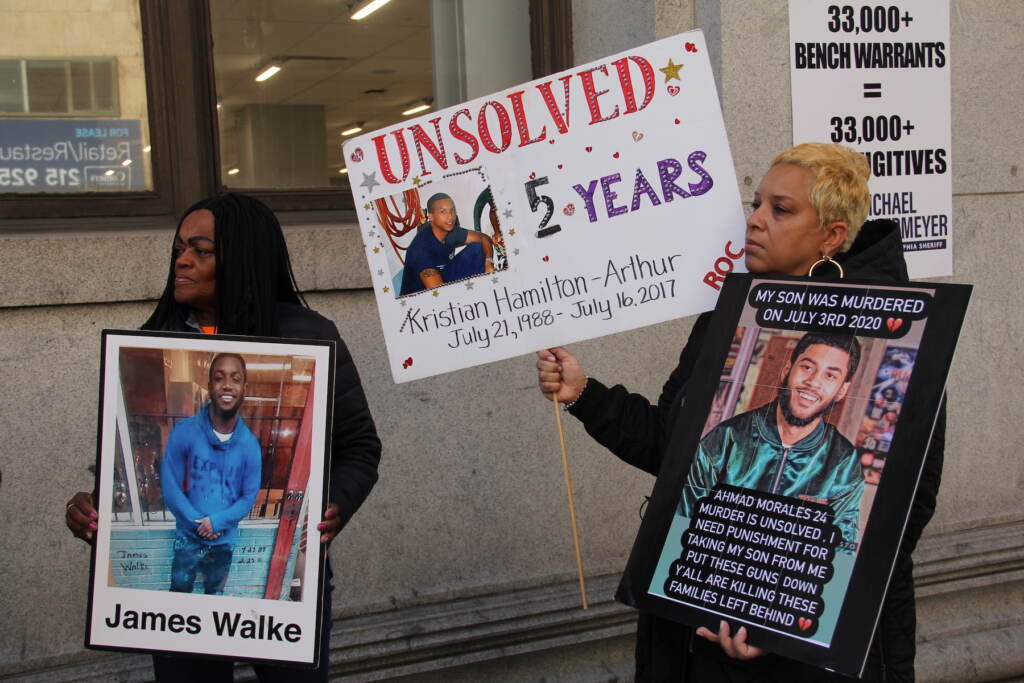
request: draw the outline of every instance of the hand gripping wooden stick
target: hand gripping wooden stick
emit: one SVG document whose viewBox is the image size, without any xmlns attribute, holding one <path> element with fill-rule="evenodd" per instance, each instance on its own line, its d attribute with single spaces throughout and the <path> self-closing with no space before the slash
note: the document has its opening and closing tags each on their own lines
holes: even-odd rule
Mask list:
<svg viewBox="0 0 1024 683">
<path fill-rule="evenodd" d="M 552 392 L 552 397 L 560 445 L 563 470 L 565 480 L 568 504 L 578 572 L 582 609 L 588 609 L 588 603 L 577 522 L 576 516 L 572 483 L 562 425 L 559 406 L 556 394 Z"/>
</svg>

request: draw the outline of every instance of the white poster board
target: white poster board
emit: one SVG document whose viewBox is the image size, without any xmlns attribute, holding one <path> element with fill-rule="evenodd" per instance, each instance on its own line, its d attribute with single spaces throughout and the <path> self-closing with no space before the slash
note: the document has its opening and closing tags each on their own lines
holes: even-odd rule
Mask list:
<svg viewBox="0 0 1024 683">
<path fill-rule="evenodd" d="M 97 477 L 97 526 L 91 566 L 86 645 L 91 648 L 224 657 L 315 667 L 319 661 L 327 558 L 316 526 L 321 522 L 327 482 L 335 351 L 333 342 L 162 332 L 104 330 L 102 348 Z M 211 415 L 237 416 L 230 433 L 217 435 Z M 240 374 L 232 384 L 222 377 Z"/>
<path fill-rule="evenodd" d="M 872 218 L 892 218 L 900 225 L 910 276 L 915 278 L 951 275 L 953 250 L 950 82 L 950 29 L 948 0 L 892 0 L 885 4 L 832 4 L 814 0 L 789 0 L 794 144 L 813 141 L 830 141 L 847 145 L 865 154 L 871 164 Z"/>
<path fill-rule="evenodd" d="M 712 308 L 725 274 L 742 269 L 744 217 L 704 37 L 695 30 L 352 139 L 343 146 L 395 382 L 402 382 L 669 320 Z M 427 200 L 441 192 L 454 207 L 461 226 L 493 246 L 492 263 L 474 261 L 475 243 L 449 254 L 443 231 L 427 223 Z M 442 248 L 442 259 L 471 263 L 469 271 L 437 264 L 444 285 L 424 289 L 419 269 L 405 273 L 408 258 L 419 264 L 424 250 Z"/>
</svg>

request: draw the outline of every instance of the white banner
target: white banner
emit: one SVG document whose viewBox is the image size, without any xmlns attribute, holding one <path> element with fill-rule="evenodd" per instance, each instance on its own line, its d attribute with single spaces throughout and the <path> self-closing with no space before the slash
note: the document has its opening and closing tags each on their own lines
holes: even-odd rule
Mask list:
<svg viewBox="0 0 1024 683">
<path fill-rule="evenodd" d="M 742 268 L 744 221 L 732 161 L 703 35 L 695 30 L 349 140 L 344 150 L 395 382 L 406 381 L 669 320 L 712 308 L 725 274 Z"/>
<path fill-rule="evenodd" d="M 794 144 L 821 140 L 842 143 L 864 153 L 871 164 L 872 218 L 891 218 L 900 224 L 910 275 L 914 278 L 952 275 L 952 197 L 950 85 L 950 29 L 948 0 L 891 0 L 883 4 L 832 4 L 816 0 L 789 0 Z"/>
</svg>

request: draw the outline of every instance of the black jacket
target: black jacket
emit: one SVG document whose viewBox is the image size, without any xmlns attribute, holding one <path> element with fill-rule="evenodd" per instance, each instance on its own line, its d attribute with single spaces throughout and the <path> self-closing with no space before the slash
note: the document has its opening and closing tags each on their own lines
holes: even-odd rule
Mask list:
<svg viewBox="0 0 1024 683">
<path fill-rule="evenodd" d="M 346 525 L 363 502 L 378 479 L 377 469 L 381 452 L 381 446 L 353 360 L 334 323 L 316 312 L 298 305 L 279 303 L 277 309 L 277 321 L 280 337 L 294 339 L 328 340 L 336 342 L 336 363 L 334 389 L 329 502 L 338 504 L 342 526 Z M 168 331 L 193 331 L 184 320 L 176 316 L 174 322 L 166 326 Z"/>
<path fill-rule="evenodd" d="M 692 374 L 711 320 L 711 312 L 699 315 L 677 365 L 665 383 L 657 405 L 619 385 L 609 388 L 591 377 L 584 392 L 569 412 L 580 419 L 590 435 L 626 462 L 656 476 L 681 405 L 687 381 Z M 773 654 L 745 662 L 729 659 L 717 645 L 694 636 L 690 628 L 641 612 L 638 618 L 636 652 L 637 682 L 687 681 L 694 683 L 729 681 L 845 681 L 849 679 Z M 868 660 L 863 680 L 896 683 L 914 681 L 915 619 L 911 554 L 934 511 L 942 471 L 945 425 L 945 405 L 943 401 L 926 459 Z M 883 220 L 866 222 L 851 248 L 837 258 L 849 278 L 900 282 L 908 279 L 898 227 L 893 221 Z M 828 265 L 820 267 L 820 276 L 833 279 L 839 274 Z"/>
</svg>

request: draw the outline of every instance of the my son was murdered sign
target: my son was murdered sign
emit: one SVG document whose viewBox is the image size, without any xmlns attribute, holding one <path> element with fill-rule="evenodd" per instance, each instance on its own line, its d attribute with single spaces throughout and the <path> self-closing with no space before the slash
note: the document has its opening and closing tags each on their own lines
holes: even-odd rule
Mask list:
<svg viewBox="0 0 1024 683">
<path fill-rule="evenodd" d="M 218 656 L 315 666 L 319 655 L 325 559 L 316 528 L 324 508 L 334 354 L 332 342 L 244 338 L 165 333 L 104 331 L 103 339 L 97 479 L 97 528 L 92 559 L 86 641 L 88 647 Z"/>
<path fill-rule="evenodd" d="M 742 267 L 744 217 L 705 43 L 700 31 L 669 38 L 348 141 L 344 149 L 394 379 L 402 382 L 684 316 L 711 308 L 725 274 Z"/>
<path fill-rule="evenodd" d="M 717 631 L 720 619 L 748 629 L 751 644 L 854 677 L 861 672 L 925 457 L 970 291 L 967 285 L 885 285 L 854 282 L 827 283 L 798 278 L 759 279 L 745 274 L 727 278 L 662 467 L 619 592 L 620 600 L 663 617 Z"/>
</svg>

